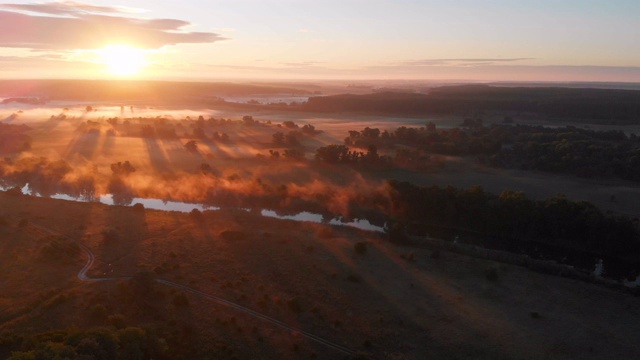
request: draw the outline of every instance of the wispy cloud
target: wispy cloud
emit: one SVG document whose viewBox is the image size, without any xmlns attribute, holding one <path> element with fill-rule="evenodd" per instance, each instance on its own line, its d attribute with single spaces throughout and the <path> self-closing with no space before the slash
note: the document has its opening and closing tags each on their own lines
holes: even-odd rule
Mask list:
<svg viewBox="0 0 640 360">
<path fill-rule="evenodd" d="M 100 48 L 108 44 L 124 43 L 143 48 L 156 48 L 183 43 L 211 43 L 226 39 L 219 34 L 208 32 L 192 32 L 185 30 L 192 23 L 176 19 L 156 19 L 138 18 L 129 16 L 134 10 L 119 7 L 99 6 L 78 2 L 64 1 L 58 2 L 27 4 L 0 4 L 0 19 L 0 47 L 25 48 L 45 50 L 90 49 Z"/>
<path fill-rule="evenodd" d="M 441 58 L 429 59 L 409 60 L 391 64 L 391 65 L 412 66 L 418 67 L 425 66 L 484 66 L 496 64 L 514 63 L 529 60 L 535 60 L 535 58 L 527 58 L 524 57 L 520 58 Z"/>
<path fill-rule="evenodd" d="M 299 62 L 286 62 L 281 64 L 288 67 L 308 67 L 315 66 L 319 64 L 321 64 L 324 62 L 312 61 L 303 61 Z"/>
<path fill-rule="evenodd" d="M 123 7 L 101 6 L 85 3 L 73 1 L 62 1 L 58 2 L 41 3 L 25 4 L 0 4 L 0 8 L 11 10 L 30 12 L 43 14 L 58 15 L 76 15 L 84 13 L 127 13 L 142 12 L 142 10 Z"/>
</svg>

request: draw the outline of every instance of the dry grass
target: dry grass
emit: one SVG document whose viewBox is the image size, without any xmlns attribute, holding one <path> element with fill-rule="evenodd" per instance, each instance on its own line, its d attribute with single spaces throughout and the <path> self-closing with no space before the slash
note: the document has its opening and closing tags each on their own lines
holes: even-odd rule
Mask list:
<svg viewBox="0 0 640 360">
<path fill-rule="evenodd" d="M 200 222 L 184 214 L 150 211 L 136 213 L 133 209 L 32 198 L 0 196 L 2 208 L 16 211 L 8 216 L 11 224 L 24 215 L 43 226 L 50 227 L 90 247 L 98 259 L 91 275 L 127 276 L 148 268 L 159 276 L 238 303 L 348 347 L 380 355 L 413 358 L 549 358 L 558 359 L 635 358 L 640 352 L 635 335 L 640 332 L 638 298 L 588 284 L 532 273 L 527 270 L 448 253 L 433 260 L 429 251 L 394 246 L 371 234 L 345 228 L 267 219 L 242 211 L 205 212 Z M 41 330 L 72 325 L 85 327 L 111 324 L 122 313 L 127 325 L 155 322 L 174 325 L 178 328 L 209 339 L 223 339 L 234 348 L 234 353 L 247 358 L 263 353 L 268 358 L 308 358 L 312 352 L 323 358 L 337 355 L 329 350 L 244 314 L 190 294 L 186 306 L 171 305 L 178 291 L 163 286 L 158 304 L 169 309 L 158 314 L 131 311 L 131 305 L 118 303 L 119 283 L 87 284 L 75 279 L 75 272 L 81 267 L 83 259 L 56 266 L 31 261 L 41 247 L 42 235 L 12 226 L 3 230 L 2 274 L 7 274 L 0 285 L 1 303 L 5 317 L 0 328 Z M 355 254 L 353 246 L 360 241 L 368 242 L 366 257 Z M 499 281 L 486 280 L 487 268 L 495 271 Z M 118 236 L 105 240 L 104 229 L 114 230 Z M 37 289 L 40 296 L 23 297 Z M 405 253 L 413 253 L 413 261 L 407 261 Z"/>
</svg>

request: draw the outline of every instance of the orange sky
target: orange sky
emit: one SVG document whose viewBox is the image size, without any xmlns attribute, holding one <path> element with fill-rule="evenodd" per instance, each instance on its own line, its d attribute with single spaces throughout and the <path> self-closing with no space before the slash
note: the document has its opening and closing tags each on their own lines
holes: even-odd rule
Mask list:
<svg viewBox="0 0 640 360">
<path fill-rule="evenodd" d="M 106 1 L 77 2 L 73 1 L 45 2 L 21 1 L 0 4 L 0 78 L 138 78 L 203 80 L 226 79 L 412 79 L 502 81 L 640 81 L 640 26 L 637 17 L 640 12 L 640 2 L 635 0 L 566 0 L 561 2 L 548 0 L 461 0 L 454 2 L 439 0 L 399 0 L 395 1 L 351 0 L 326 0 L 321 2 L 308 0 L 186 0 L 171 3 L 136 0 L 115 5 Z"/>
</svg>

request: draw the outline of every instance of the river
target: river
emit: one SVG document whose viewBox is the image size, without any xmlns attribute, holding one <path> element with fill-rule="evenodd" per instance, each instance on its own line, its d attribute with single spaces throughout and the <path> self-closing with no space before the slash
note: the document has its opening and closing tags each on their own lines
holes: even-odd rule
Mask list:
<svg viewBox="0 0 640 360">
<path fill-rule="evenodd" d="M 255 209 L 246 208 L 242 209 L 248 212 L 259 210 L 260 216 L 302 222 L 325 223 L 337 226 L 346 226 L 368 231 L 379 232 L 381 233 L 385 231 L 384 227 L 371 224 L 368 219 L 355 219 L 349 222 L 345 222 L 341 217 L 337 216 L 326 222 L 324 218 L 321 214 L 306 212 L 302 212 L 292 215 L 280 215 L 274 210 L 268 209 Z M 130 207 L 138 203 L 143 205 L 146 209 L 150 209 L 164 211 L 174 211 L 184 213 L 188 213 L 194 210 L 205 211 L 216 211 L 222 208 L 214 206 L 208 206 L 203 204 L 183 202 L 149 198 L 133 198 Z M 50 198 L 68 201 L 83 202 L 90 202 L 83 199 L 64 194 L 54 194 Z M 112 194 L 107 194 L 97 197 L 96 202 L 111 206 L 115 206 Z M 24 195 L 41 197 L 30 192 L 29 186 L 27 183 L 21 190 Z M 4 191 L 8 188 L 0 187 L 0 190 Z"/>
</svg>

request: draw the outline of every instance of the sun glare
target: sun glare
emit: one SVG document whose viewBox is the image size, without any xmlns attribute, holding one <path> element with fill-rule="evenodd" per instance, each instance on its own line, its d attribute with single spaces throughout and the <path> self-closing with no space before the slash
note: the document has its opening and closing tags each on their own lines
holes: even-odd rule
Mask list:
<svg viewBox="0 0 640 360">
<path fill-rule="evenodd" d="M 101 58 L 101 62 L 105 64 L 110 74 L 118 76 L 133 76 L 138 74 L 143 67 L 147 65 L 145 54 L 143 50 L 124 45 L 109 45 L 98 51 Z"/>
</svg>

